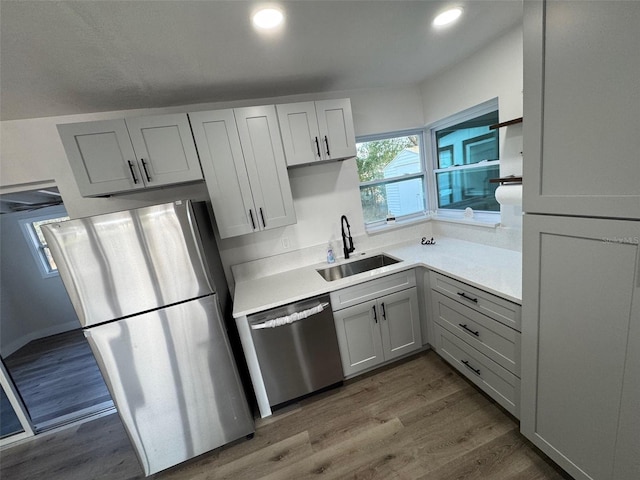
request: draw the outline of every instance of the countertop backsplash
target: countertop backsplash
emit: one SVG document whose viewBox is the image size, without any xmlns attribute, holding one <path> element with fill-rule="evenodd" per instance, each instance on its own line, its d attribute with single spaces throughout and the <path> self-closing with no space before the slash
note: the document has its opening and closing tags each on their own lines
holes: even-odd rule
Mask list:
<svg viewBox="0 0 640 480">
<path fill-rule="evenodd" d="M 446 221 L 432 220 L 431 223 L 434 237 L 447 237 L 456 238 L 467 241 L 520 252 L 522 251 L 522 229 L 514 227 L 507 227 L 500 225 L 495 228 L 461 224 L 457 223 L 451 223 Z"/>
<path fill-rule="evenodd" d="M 422 237 L 432 238 L 445 237 L 456 238 L 467 241 L 520 252 L 522 248 L 522 230 L 518 228 L 512 228 L 499 226 L 494 228 L 481 227 L 434 220 L 426 222 L 375 234 L 363 234 L 353 237 L 356 250 L 351 254 L 353 258 L 369 251 L 379 249 L 415 238 L 418 243 Z M 231 266 L 235 283 L 275 274 L 310 265 L 314 265 L 326 261 L 327 248 L 328 240 L 312 246 Z M 338 262 L 343 261 L 342 242 L 339 238 L 332 242 L 334 254 Z"/>
<path fill-rule="evenodd" d="M 310 265 L 326 262 L 328 240 L 313 246 L 236 265 L 231 267 L 235 283 L 275 274 Z M 430 238 L 434 235 L 432 229 L 433 222 L 426 222 L 372 235 L 364 234 L 353 236 L 355 251 L 351 254 L 351 258 L 355 258 L 372 250 L 378 249 L 414 238 L 418 244 L 423 236 Z M 342 246 L 342 240 L 339 238 L 331 243 L 337 262 L 344 261 Z"/>
</svg>

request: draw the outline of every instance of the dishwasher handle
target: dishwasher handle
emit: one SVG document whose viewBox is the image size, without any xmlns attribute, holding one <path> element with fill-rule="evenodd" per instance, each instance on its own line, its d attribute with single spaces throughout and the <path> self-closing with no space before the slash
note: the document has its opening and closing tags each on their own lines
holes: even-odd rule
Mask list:
<svg viewBox="0 0 640 480">
<path fill-rule="evenodd" d="M 326 302 L 311 308 L 273 319 L 267 320 L 261 323 L 251 325 L 251 329 L 255 330 L 267 328 L 274 328 L 290 324 L 321 312 L 330 305 Z"/>
</svg>

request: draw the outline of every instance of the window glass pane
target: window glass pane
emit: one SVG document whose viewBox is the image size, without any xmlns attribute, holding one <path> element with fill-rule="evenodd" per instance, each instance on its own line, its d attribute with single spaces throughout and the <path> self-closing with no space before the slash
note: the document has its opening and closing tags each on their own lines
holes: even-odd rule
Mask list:
<svg viewBox="0 0 640 480">
<path fill-rule="evenodd" d="M 488 167 L 480 167 L 441 172 L 436 173 L 436 179 L 438 190 L 438 206 L 442 209 L 463 209 L 470 207 L 475 210 L 484 211 L 499 211 L 500 207 L 495 198 L 495 190 L 499 184 L 489 183 L 489 179 L 499 177 L 499 165 L 493 165 Z"/>
<path fill-rule="evenodd" d="M 407 174 L 413 174 L 422 172 L 422 164 L 420 150 L 419 139 L 417 135 L 410 135 L 357 143 L 357 165 L 360 178 L 360 182 L 366 182 L 391 178 Z"/>
<path fill-rule="evenodd" d="M 22 426 L 5 392 L 4 387 L 0 389 L 0 438 L 4 438 L 10 435 L 23 431 Z"/>
<path fill-rule="evenodd" d="M 436 138 L 438 157 L 438 168 L 446 168 L 452 166 L 458 166 L 474 164 L 486 160 L 499 160 L 498 129 L 490 130 L 489 126 L 498 122 L 498 111 L 494 111 L 450 127 L 443 128 L 436 132 Z"/>
<path fill-rule="evenodd" d="M 53 272 L 57 271 L 57 267 L 49 249 L 46 244 L 44 236 L 40 227 L 47 224 L 62 222 L 70 219 L 67 215 L 64 217 L 60 217 L 31 222 L 32 229 L 38 239 L 39 245 L 37 245 L 49 272 Z"/>
<path fill-rule="evenodd" d="M 64 221 L 69 220 L 68 216 L 63 217 L 55 218 L 32 222 L 33 228 L 39 240 L 41 245 L 46 245 L 46 240 L 45 242 L 44 236 L 41 230 L 41 226 L 47 224 L 56 223 Z"/>
<path fill-rule="evenodd" d="M 360 187 L 360 193 L 365 223 L 370 223 L 386 219 L 388 213 L 398 217 L 421 212 L 425 210 L 425 205 L 423 183 L 423 177 L 403 180 L 380 184 Z"/>
</svg>

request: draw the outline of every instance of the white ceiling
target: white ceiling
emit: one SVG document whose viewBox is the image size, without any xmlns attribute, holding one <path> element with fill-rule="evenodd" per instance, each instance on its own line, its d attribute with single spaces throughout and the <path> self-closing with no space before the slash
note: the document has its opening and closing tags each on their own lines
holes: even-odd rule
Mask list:
<svg viewBox="0 0 640 480">
<path fill-rule="evenodd" d="M 236 0 L 184 0 L 162 1 L 147 0 L 57 1 L 0 0 L 0 115 L 3 120 L 140 108 L 148 108 L 352 89 L 414 85 L 470 55 L 520 23 L 522 19 L 522 0 L 396 1 L 302 0 L 277 2 L 285 9 L 286 23 L 279 35 L 262 36 L 250 26 L 250 13 L 260 2 Z M 438 32 L 430 25 L 434 15 L 451 3 L 463 6 L 465 11 L 458 24 Z"/>
</svg>

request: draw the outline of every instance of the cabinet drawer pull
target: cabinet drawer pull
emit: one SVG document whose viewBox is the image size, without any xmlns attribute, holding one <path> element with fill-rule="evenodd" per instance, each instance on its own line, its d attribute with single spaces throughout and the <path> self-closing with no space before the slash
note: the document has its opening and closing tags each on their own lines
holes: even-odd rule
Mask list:
<svg viewBox="0 0 640 480">
<path fill-rule="evenodd" d="M 127 163 L 128 161 L 129 168 L 135 185 L 136 184 L 138 183 L 138 180 L 135 174 L 134 169 L 132 162 L 128 160 Z"/>
<path fill-rule="evenodd" d="M 252 210 L 250 208 L 249 212 L 253 230 L 257 229 L 256 228 L 255 222 L 253 216 Z"/>
<path fill-rule="evenodd" d="M 480 374 L 481 374 L 479 369 L 476 369 L 471 366 L 467 360 L 462 360 L 462 363 L 468 368 L 478 375 L 480 376 Z"/>
<path fill-rule="evenodd" d="M 260 206 L 259 210 L 262 221 L 263 227 L 266 228 L 266 223 L 264 218 L 262 206 L 261 208 Z"/>
<path fill-rule="evenodd" d="M 143 158 L 142 160 L 141 158 L 141 162 L 143 167 L 144 172 L 148 182 L 151 182 L 151 178 L 150 177 L 147 169 L 147 165 Z"/>
<path fill-rule="evenodd" d="M 459 324 L 459 326 L 468 332 L 478 337 L 479 337 L 479 331 L 474 331 L 469 328 L 468 327 L 466 324 Z"/>
<path fill-rule="evenodd" d="M 375 323 L 378 323 L 377 316 L 377 314 L 375 304 L 373 307 L 373 311 Z"/>
<path fill-rule="evenodd" d="M 328 138 L 325 134 L 324 139 L 326 146 L 326 152 L 327 156 L 330 156 L 329 146 L 328 139 Z"/>
<path fill-rule="evenodd" d="M 319 144 L 319 140 L 317 136 L 315 138 L 316 149 L 317 151 L 317 156 L 320 157 L 321 157 L 320 147 Z"/>
<path fill-rule="evenodd" d="M 386 319 L 386 312 L 384 304 L 384 302 L 381 303 L 382 312 L 382 316 L 385 321 Z"/>
<path fill-rule="evenodd" d="M 458 292 L 457 294 L 462 297 L 466 299 L 475 303 L 477 303 L 479 299 L 468 296 L 465 292 Z"/>
</svg>

